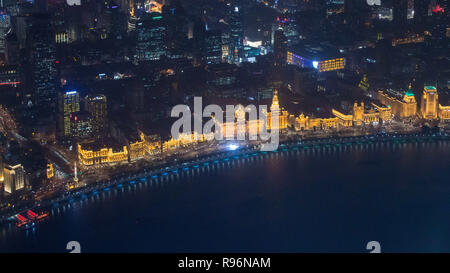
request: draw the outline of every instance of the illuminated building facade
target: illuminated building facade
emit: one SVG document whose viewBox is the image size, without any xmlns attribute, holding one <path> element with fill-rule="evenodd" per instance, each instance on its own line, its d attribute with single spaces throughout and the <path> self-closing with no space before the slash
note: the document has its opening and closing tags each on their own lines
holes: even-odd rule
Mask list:
<svg viewBox="0 0 450 273">
<path fill-rule="evenodd" d="M 421 99 L 421 105 L 420 112 L 423 119 L 432 120 L 433 120 L 437 119 L 438 115 L 438 95 L 436 87 L 432 86 L 425 86 L 423 92 Z"/>
<path fill-rule="evenodd" d="M 75 112 L 70 114 L 70 128 L 71 132 L 70 135 L 71 137 L 82 138 L 86 138 L 91 136 L 92 134 L 92 124 L 91 117 L 89 113 L 90 112 L 83 111 L 79 111 L 81 112 Z"/>
<path fill-rule="evenodd" d="M 415 117 L 417 114 L 417 103 L 414 94 L 409 90 L 403 93 L 403 97 L 400 92 L 396 92 L 393 90 L 380 91 L 377 92 L 377 99 L 383 104 L 391 107 L 393 116 L 400 119 L 411 118 Z"/>
<path fill-rule="evenodd" d="M 367 91 L 369 89 L 370 85 L 368 81 L 367 76 L 365 73 L 364 75 L 358 86 L 360 88 L 365 91 Z"/>
<path fill-rule="evenodd" d="M 7 165 L 5 166 L 3 170 L 4 178 L 3 183 L 4 181 L 4 191 L 7 193 L 11 194 L 19 190 L 24 189 L 27 187 L 28 183 L 28 178 L 26 173 L 22 165 L 18 164 L 13 166 Z"/>
<path fill-rule="evenodd" d="M 393 38 L 392 41 L 392 46 L 394 46 L 406 44 L 419 43 L 423 43 L 425 39 L 424 40 L 424 35 L 416 34 L 405 37 L 397 38 Z"/>
<path fill-rule="evenodd" d="M 48 163 L 47 166 L 46 171 L 46 175 L 47 179 L 49 179 L 53 177 L 54 176 L 54 172 L 53 165 L 52 163 Z"/>
<path fill-rule="evenodd" d="M 353 114 L 345 114 L 332 108 L 332 113 L 335 117 L 325 118 L 315 118 L 304 115 L 303 113 L 297 117 L 295 117 L 293 126 L 296 131 L 320 130 L 345 128 L 346 127 L 359 126 L 371 124 L 377 124 L 381 121 L 386 123 L 392 119 L 392 111 L 390 107 L 380 106 L 376 104 L 372 103 L 373 108 L 369 109 L 366 109 L 364 103 L 359 104 L 355 102 L 353 106 Z"/>
<path fill-rule="evenodd" d="M 296 65 L 305 68 L 312 68 L 316 69 L 320 72 L 334 71 L 344 69 L 345 67 L 345 57 L 339 57 L 339 53 L 334 52 L 330 49 L 326 49 L 319 46 L 304 45 L 304 46 L 292 48 L 287 51 L 287 63 L 292 65 Z"/>
<path fill-rule="evenodd" d="M 114 147 L 111 147 L 114 145 L 98 145 L 98 143 L 92 142 L 88 142 L 84 143 L 77 144 L 78 150 L 78 158 L 80 163 L 86 166 L 94 165 L 98 165 L 106 163 L 115 163 L 128 161 L 128 150 L 126 145 Z"/>
<path fill-rule="evenodd" d="M 450 121 L 450 106 L 444 106 L 438 103 L 438 92 L 436 86 L 425 86 L 423 92 L 421 99 L 420 115 L 423 119 L 430 120 L 434 120 L 438 119 L 441 121 L 446 122 Z"/>
<path fill-rule="evenodd" d="M 79 93 L 76 91 L 67 91 L 59 94 L 59 105 L 60 125 L 60 129 L 62 132 L 62 136 L 67 137 L 71 137 L 71 129 L 70 122 L 71 114 L 75 112 L 80 112 Z"/>
<path fill-rule="evenodd" d="M 207 64 L 217 64 L 222 62 L 223 56 L 224 55 L 222 49 L 223 42 L 222 41 L 222 32 L 219 30 L 211 30 L 206 32 L 203 48 L 204 52 L 204 57 Z M 228 46 L 226 49 L 228 50 Z"/>
<path fill-rule="evenodd" d="M 107 131 L 108 127 L 107 108 L 107 99 L 105 95 L 100 94 L 98 95 L 89 95 L 85 97 L 85 110 L 89 112 L 91 117 L 93 135 L 96 137 L 100 137 L 104 135 Z"/>
<path fill-rule="evenodd" d="M 438 115 L 440 120 L 442 121 L 449 122 L 450 120 L 450 106 L 443 106 L 440 104 L 439 103 Z"/>
<path fill-rule="evenodd" d="M 287 128 L 288 112 L 286 111 L 279 105 L 278 92 L 275 90 L 273 95 L 272 104 L 270 108 L 270 112 L 267 113 L 266 118 L 267 126 L 267 130 L 269 130 L 273 129 L 272 126 L 272 116 L 275 112 L 278 116 L 279 118 L 278 127 L 279 131 Z"/>
<path fill-rule="evenodd" d="M 166 48 L 165 41 L 166 31 L 166 27 L 164 23 L 164 19 L 162 15 L 157 13 L 153 13 L 155 14 L 150 14 L 136 24 L 137 41 L 135 54 L 138 61 L 155 60 L 159 60 L 162 55 L 166 55 Z"/>
</svg>

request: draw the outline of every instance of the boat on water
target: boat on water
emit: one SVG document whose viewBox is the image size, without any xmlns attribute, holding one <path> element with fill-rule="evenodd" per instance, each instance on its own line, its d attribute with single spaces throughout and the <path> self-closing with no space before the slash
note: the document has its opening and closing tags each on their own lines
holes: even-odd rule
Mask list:
<svg viewBox="0 0 450 273">
<path fill-rule="evenodd" d="M 30 210 L 27 210 L 26 213 L 23 213 L 27 216 L 26 217 L 19 213 L 14 217 L 17 219 L 16 226 L 20 229 L 27 229 L 35 227 L 38 223 L 44 220 L 49 217 L 49 212 L 43 211 L 39 213 L 36 213 Z"/>
</svg>

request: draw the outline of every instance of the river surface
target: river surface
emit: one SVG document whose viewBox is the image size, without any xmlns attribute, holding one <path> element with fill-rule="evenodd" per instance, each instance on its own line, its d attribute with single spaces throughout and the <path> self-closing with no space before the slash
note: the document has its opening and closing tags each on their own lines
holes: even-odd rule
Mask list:
<svg viewBox="0 0 450 273">
<path fill-rule="evenodd" d="M 50 217 L 32 230 L 19 230 L 13 226 L 0 228 L 0 252 L 68 252 L 65 245 L 70 241 L 79 241 L 82 252 L 368 252 L 365 245 L 370 241 L 379 241 L 382 252 L 450 252 L 450 141 L 438 141 L 423 143 L 379 143 L 334 147 L 325 147 L 284 151 L 237 158 L 215 163 L 144 182 L 138 180 L 134 185 L 125 184 L 120 188 L 114 187 L 71 203 L 52 208 Z"/>
</svg>

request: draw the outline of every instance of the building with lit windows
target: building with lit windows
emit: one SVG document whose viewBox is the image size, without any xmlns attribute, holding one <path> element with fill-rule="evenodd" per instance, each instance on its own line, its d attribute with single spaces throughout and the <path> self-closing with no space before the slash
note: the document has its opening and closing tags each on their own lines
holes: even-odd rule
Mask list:
<svg viewBox="0 0 450 273">
<path fill-rule="evenodd" d="M 138 61 L 159 60 L 162 55 L 166 55 L 166 46 L 165 41 L 166 31 L 166 27 L 164 23 L 164 19 L 162 15 L 158 13 L 147 14 L 143 19 L 136 23 L 137 42 L 135 56 Z"/>
<path fill-rule="evenodd" d="M 351 114 L 345 114 L 335 109 L 332 109 L 332 113 L 334 117 L 326 118 L 315 118 L 304 115 L 303 113 L 294 119 L 292 119 L 294 123 L 293 126 L 296 131 L 320 130 L 333 129 L 337 129 L 355 126 L 359 126 L 373 124 L 377 124 L 380 122 L 389 122 L 392 118 L 392 111 L 390 107 L 382 106 L 372 103 L 370 107 L 366 107 L 363 102 L 359 104 L 355 102 L 353 106 L 353 110 Z"/>
<path fill-rule="evenodd" d="M 85 106 L 85 110 L 89 112 L 91 117 L 92 127 L 92 131 L 94 136 L 99 138 L 104 135 L 107 131 L 108 127 L 107 108 L 107 99 L 105 95 L 100 94 L 98 95 L 90 95 L 86 96 L 84 100 Z"/>
<path fill-rule="evenodd" d="M 443 106 L 440 104 L 439 103 L 438 114 L 439 118 L 441 121 L 448 122 L 450 121 L 450 106 Z"/>
<path fill-rule="evenodd" d="M 394 117 L 399 119 L 412 118 L 417 115 L 417 103 L 414 94 L 409 89 L 405 92 L 400 92 L 390 89 L 382 91 L 378 91 L 377 95 L 377 99 L 383 104 L 390 107 L 392 109 L 392 113 Z"/>
<path fill-rule="evenodd" d="M 89 112 L 85 111 L 81 111 L 79 112 L 75 112 L 70 114 L 70 129 L 71 131 L 70 136 L 76 138 L 86 138 L 91 137 L 93 132 L 92 127 L 92 120 Z"/>
<path fill-rule="evenodd" d="M 70 122 L 71 114 L 75 112 L 79 112 L 80 108 L 79 93 L 73 90 L 59 93 L 59 103 L 58 101 L 59 109 L 59 122 L 60 134 L 64 137 L 71 137 L 71 129 Z"/>
<path fill-rule="evenodd" d="M 223 42 L 222 41 L 222 31 L 220 30 L 211 30 L 206 32 L 204 40 L 203 51 L 203 55 L 205 60 L 207 64 L 217 64 L 222 62 L 223 56 L 224 55 L 222 49 Z M 228 50 L 228 46 L 226 49 Z"/>
<path fill-rule="evenodd" d="M 275 89 L 274 93 L 271 106 L 270 108 L 270 112 L 267 113 L 266 118 L 267 126 L 267 130 L 277 129 L 276 128 L 272 128 L 272 115 L 277 115 L 279 118 L 278 126 L 278 130 L 282 130 L 287 128 L 287 126 L 288 112 L 281 107 L 279 103 L 278 95 L 278 91 L 276 90 Z"/>
<path fill-rule="evenodd" d="M 55 41 L 54 32 L 51 25 L 51 16 L 48 14 L 35 14 L 31 16 L 27 22 L 27 31 L 26 40 L 31 65 L 31 74 L 33 95 L 35 104 L 41 107 L 49 107 L 53 110 L 56 105 L 57 97 L 57 78 Z"/>
<path fill-rule="evenodd" d="M 22 165 L 21 164 L 13 165 L 7 165 L 7 163 L 4 167 L 3 171 L 3 175 L 4 191 L 7 193 L 11 194 L 19 190 L 27 188 L 28 184 L 28 177 Z"/>
<path fill-rule="evenodd" d="M 128 162 L 128 149 L 126 145 L 121 145 L 114 141 L 107 142 L 105 141 L 88 141 L 77 144 L 78 159 L 80 163 L 86 166 L 97 165 L 108 163 Z"/>
<path fill-rule="evenodd" d="M 345 67 L 345 58 L 338 53 L 321 45 L 299 45 L 292 48 L 289 48 L 287 52 L 287 64 L 295 65 L 306 68 L 312 68 L 316 69 L 320 72 L 334 71 L 344 69 Z"/>
<path fill-rule="evenodd" d="M 421 99 L 421 103 L 420 112 L 423 119 L 430 120 L 434 120 L 438 118 L 438 94 L 437 90 L 435 86 L 425 86 L 423 92 Z"/>
<path fill-rule="evenodd" d="M 420 115 L 423 119 L 428 120 L 435 120 L 439 119 L 441 121 L 446 122 L 450 121 L 450 106 L 444 106 L 439 104 L 438 97 L 438 92 L 436 86 L 425 86 L 422 95 L 421 100 L 420 111 Z"/>
</svg>

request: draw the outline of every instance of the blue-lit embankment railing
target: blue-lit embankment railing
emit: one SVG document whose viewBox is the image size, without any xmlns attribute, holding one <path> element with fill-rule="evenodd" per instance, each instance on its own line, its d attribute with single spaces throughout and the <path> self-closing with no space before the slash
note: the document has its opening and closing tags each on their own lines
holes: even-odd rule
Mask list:
<svg viewBox="0 0 450 273">
<path fill-rule="evenodd" d="M 394 135 L 384 134 L 377 135 L 353 137 L 305 140 L 301 141 L 297 140 L 283 142 L 276 151 L 270 152 L 259 151 L 259 146 L 234 150 L 206 156 L 199 159 L 176 164 L 165 168 L 160 167 L 151 170 L 145 169 L 142 171 L 117 176 L 110 180 L 99 182 L 71 192 L 66 193 L 55 199 L 42 202 L 39 207 L 59 206 L 57 205 L 67 202 L 72 202 L 77 199 L 84 199 L 90 196 L 95 196 L 102 192 L 109 192 L 111 188 L 122 189 L 125 185 L 132 186 L 140 182 L 160 182 L 164 179 L 172 175 L 195 175 L 199 174 L 202 168 L 208 168 L 212 165 L 225 164 L 231 164 L 231 162 L 245 158 L 265 157 L 272 154 L 282 153 L 286 153 L 294 151 L 308 150 L 329 149 L 336 148 L 345 149 L 350 146 L 359 147 L 364 144 L 385 143 L 397 144 L 434 142 L 442 140 L 450 140 L 450 136 L 446 134 L 426 135 L 417 134 L 411 135 Z M 6 219 L 12 215 L 1 218 Z"/>
</svg>

